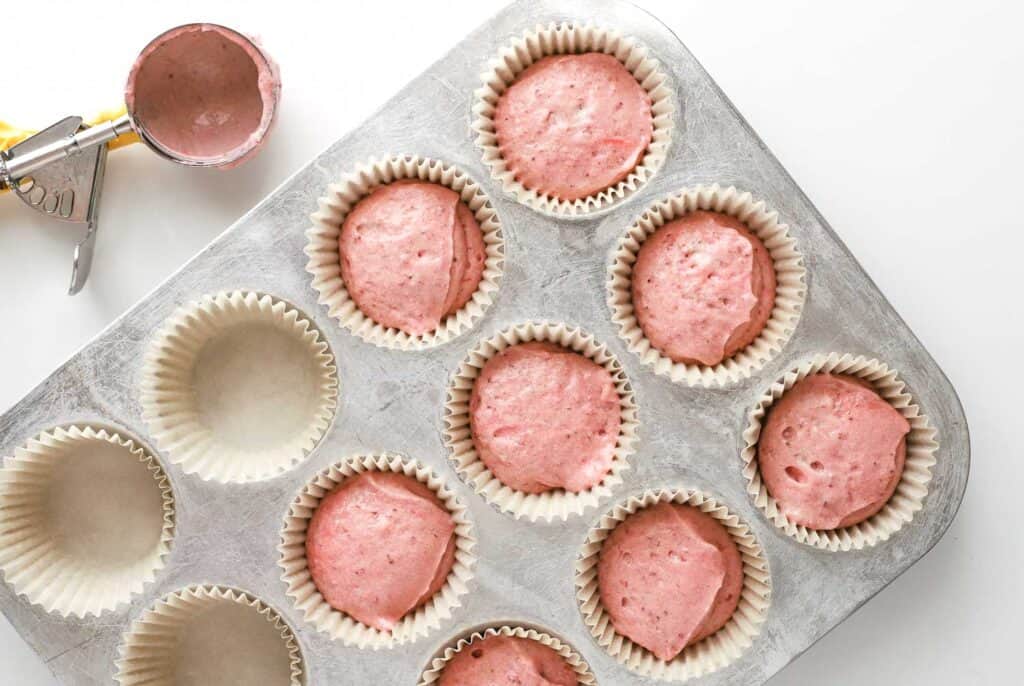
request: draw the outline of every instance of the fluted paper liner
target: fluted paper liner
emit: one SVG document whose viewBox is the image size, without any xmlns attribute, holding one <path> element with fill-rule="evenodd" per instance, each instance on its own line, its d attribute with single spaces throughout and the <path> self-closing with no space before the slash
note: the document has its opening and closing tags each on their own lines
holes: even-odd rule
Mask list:
<svg viewBox="0 0 1024 686">
<path fill-rule="evenodd" d="M 745 445 L 741 453 L 744 475 L 748 481 L 747 490 L 756 504 L 775 526 L 802 543 L 831 551 L 846 551 L 873 546 L 888 539 L 913 518 L 922 507 L 927 493 L 938 444 L 935 439 L 936 433 L 895 372 L 878 360 L 832 352 L 815 356 L 776 380 L 763 394 L 749 415 L 749 423 L 743 435 Z M 906 418 L 912 428 L 906 438 L 906 459 L 902 476 L 892 497 L 880 511 L 866 520 L 857 524 L 832 530 L 814 530 L 795 524 L 784 515 L 762 481 L 757 454 L 757 446 L 763 422 L 772 405 L 800 380 L 818 372 L 856 376 L 870 383 L 878 394 Z"/>
<path fill-rule="evenodd" d="M 372 159 L 327 188 L 326 195 L 319 199 L 319 209 L 311 215 L 312 227 L 307 230 L 306 254 L 309 259 L 305 268 L 312 276 L 312 286 L 319 294 L 319 302 L 327 307 L 328 313 L 353 334 L 378 346 L 404 350 L 418 350 L 443 344 L 472 328 L 490 306 L 497 292 L 503 268 L 504 246 L 499 217 L 481 187 L 458 168 L 436 160 L 415 156 L 397 156 L 380 160 Z M 485 250 L 485 264 L 480 283 L 468 302 L 457 312 L 445 318 L 437 329 L 426 334 L 413 335 L 392 327 L 385 327 L 361 312 L 350 296 L 342 279 L 339 240 L 345 218 L 357 203 L 377 188 L 399 180 L 419 180 L 440 184 L 456 192 L 473 213 L 482 231 Z"/>
<path fill-rule="evenodd" d="M 237 589 L 212 585 L 198 585 L 173 592 L 158 601 L 131 624 L 118 649 L 116 681 L 120 686 L 170 686 L 180 684 L 221 684 L 220 676 L 227 670 L 237 671 L 240 680 L 231 683 L 257 683 L 268 686 L 303 686 L 305 682 L 303 661 L 298 643 L 291 629 L 276 611 L 254 595 Z M 240 638 L 251 638 L 251 648 L 245 656 L 233 651 L 218 650 L 218 639 L 228 636 L 237 644 Z M 215 619 L 222 631 L 207 630 L 202 637 L 189 637 L 196 632 L 196 622 L 218 611 L 224 615 Z M 190 654 L 188 646 L 190 638 L 204 647 L 199 655 Z M 268 672 L 278 670 L 282 679 L 276 681 Z M 277 656 L 274 650 L 280 650 L 281 662 L 270 664 Z M 208 660 L 216 662 L 216 667 L 211 670 Z M 258 680 L 242 679 L 247 674 Z M 186 670 L 188 678 L 181 677 Z"/>
<path fill-rule="evenodd" d="M 459 474 L 475 491 L 500 510 L 531 521 L 565 519 L 574 514 L 579 515 L 608 495 L 622 482 L 621 474 L 629 468 L 628 459 L 634 450 L 639 422 L 636 403 L 631 384 L 620 364 L 607 347 L 580 329 L 546 321 L 525 323 L 507 329 L 481 342 L 469 353 L 453 376 L 445 406 L 445 442 L 450 451 L 450 458 Z M 556 489 L 540 493 L 524 493 L 502 483 L 487 467 L 477 454 L 471 435 L 469 407 L 473 386 L 483 367 L 493 357 L 510 346 L 531 341 L 544 341 L 554 343 L 576 352 L 602 366 L 610 373 L 619 396 L 621 417 L 619 434 L 610 470 L 601 482 L 589 489 L 576 493 Z"/>
<path fill-rule="evenodd" d="M 649 180 L 663 164 L 674 132 L 672 92 L 658 61 L 638 42 L 611 29 L 590 25 L 578 25 L 570 23 L 551 24 L 539 26 L 516 39 L 499 53 L 482 76 L 483 84 L 475 93 L 474 116 L 472 127 L 477 136 L 476 141 L 493 178 L 501 183 L 504 191 L 522 203 L 544 213 L 566 217 L 581 217 L 612 206 L 631 196 Z M 589 52 L 605 53 L 618 59 L 648 93 L 652 102 L 653 132 L 651 143 L 636 167 L 624 180 L 591 196 L 573 201 L 563 200 L 525 187 L 516 178 L 499 151 L 493 118 L 499 98 L 529 66 L 546 56 Z"/>
<path fill-rule="evenodd" d="M 689 386 L 722 386 L 747 378 L 780 352 L 793 333 L 802 311 L 806 290 L 803 260 L 787 226 L 779 221 L 778 214 L 746 192 L 715 184 L 684 189 L 677 194 L 658 203 L 645 211 L 622 238 L 614 253 L 608 276 L 608 303 L 621 338 L 628 344 L 628 348 L 657 373 Z M 632 272 L 639 252 L 646 239 L 667 223 L 695 210 L 708 210 L 726 214 L 741 221 L 763 242 L 773 261 L 777 283 L 774 308 L 763 330 L 751 344 L 715 366 L 678 363 L 664 355 L 647 339 L 636 318 L 632 298 Z"/>
<path fill-rule="evenodd" d="M 165 563 L 174 533 L 175 521 L 174 502 L 169 481 L 155 458 L 132 440 L 104 428 L 72 426 L 45 431 L 5 459 L 0 474 L 0 569 L 13 590 L 49 612 L 81 618 L 112 610 L 143 590 Z"/>
<path fill-rule="evenodd" d="M 472 551 L 475 544 L 472 527 L 465 507 L 451 490 L 427 467 L 414 460 L 390 453 L 353 456 L 326 468 L 306 484 L 291 505 L 282 529 L 279 560 L 288 595 L 308 622 L 320 631 L 346 645 L 376 650 L 409 643 L 440 627 L 442 621 L 450 619 L 452 611 L 461 605 L 459 597 L 466 593 L 476 559 Z M 456 547 L 454 564 L 443 587 L 428 601 L 401 619 L 392 631 L 388 632 L 371 627 L 330 606 L 316 588 L 308 567 L 305 545 L 308 525 L 322 498 L 348 478 L 368 471 L 379 471 L 399 473 L 415 479 L 432 490 L 449 511 L 455 523 Z"/>
<path fill-rule="evenodd" d="M 671 682 L 679 682 L 702 676 L 722 668 L 735 660 L 748 648 L 759 633 L 770 604 L 771 581 L 767 559 L 761 546 L 749 528 L 740 518 L 710 496 L 700 491 L 688 489 L 661 489 L 647 491 L 617 504 L 599 520 L 589 533 L 576 562 L 575 582 L 577 599 L 585 623 L 596 640 L 613 658 L 630 669 L 645 676 Z M 695 507 L 719 521 L 732 537 L 741 555 L 743 566 L 743 585 L 738 605 L 732 617 L 719 631 L 686 648 L 672 660 L 664 661 L 626 637 L 616 632 L 601 601 L 598 585 L 598 564 L 603 544 L 614 528 L 634 513 L 660 502 L 668 502 Z"/>
<path fill-rule="evenodd" d="M 204 295 L 200 301 L 181 307 L 166 323 L 149 348 L 142 370 L 141 412 L 159 448 L 186 472 L 220 482 L 246 482 L 269 478 L 289 469 L 307 456 L 329 427 L 337 408 L 338 382 L 334 359 L 324 338 L 312 323 L 291 305 L 265 294 L 246 291 Z"/>
<path fill-rule="evenodd" d="M 584 658 L 569 645 L 558 638 L 547 633 L 531 628 L 526 628 L 519 626 L 501 625 L 474 632 L 468 636 L 460 638 L 444 648 L 438 656 L 432 659 L 430 665 L 421 676 L 418 686 L 428 686 L 439 682 L 446 666 L 454 656 L 475 643 L 494 636 L 510 637 L 534 640 L 553 650 L 563 658 L 575 672 L 577 676 L 577 684 L 581 686 L 591 686 L 597 683 L 595 678 Z"/>
</svg>

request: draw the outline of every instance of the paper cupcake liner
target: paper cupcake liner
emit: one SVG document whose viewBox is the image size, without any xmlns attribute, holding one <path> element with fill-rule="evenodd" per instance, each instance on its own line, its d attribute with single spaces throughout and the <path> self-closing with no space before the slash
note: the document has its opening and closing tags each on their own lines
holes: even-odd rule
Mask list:
<svg viewBox="0 0 1024 686">
<path fill-rule="evenodd" d="M 777 212 L 768 209 L 763 201 L 757 201 L 748 193 L 714 184 L 686 189 L 648 209 L 624 235 L 614 253 L 608 276 L 608 303 L 621 338 L 628 344 L 628 348 L 658 374 L 689 386 L 723 386 L 749 377 L 782 349 L 793 333 L 803 308 L 806 288 L 803 260 L 786 225 L 779 222 Z M 662 354 L 646 337 L 635 317 L 632 295 L 632 272 L 639 252 L 646 239 L 665 224 L 695 210 L 708 210 L 723 213 L 741 221 L 763 242 L 773 260 L 777 282 L 774 308 L 764 329 L 752 343 L 729 358 L 714 366 L 679 363 Z"/>
<path fill-rule="evenodd" d="M 284 521 L 279 549 L 283 580 L 296 607 L 315 628 L 346 645 L 376 650 L 409 643 L 440 627 L 442 621 L 450 619 L 452 611 L 461 605 L 459 597 L 467 593 L 476 558 L 472 551 L 476 543 L 466 509 L 451 490 L 428 468 L 414 460 L 390 453 L 353 456 L 324 469 L 305 485 L 293 502 Z M 455 523 L 456 545 L 455 562 L 444 586 L 428 602 L 403 617 L 392 631 L 385 632 L 362 623 L 329 605 L 315 586 L 307 562 L 305 546 L 308 525 L 321 500 L 347 478 L 368 471 L 380 471 L 400 473 L 413 478 L 430 488 L 447 507 Z"/>
<path fill-rule="evenodd" d="M 8 584 L 30 602 L 50 612 L 82 618 L 112 610 L 143 590 L 165 563 L 175 529 L 174 501 L 169 481 L 155 458 L 131 440 L 102 428 L 71 426 L 47 430 L 5 459 L 0 474 L 0 568 Z M 75 458 L 99 447 L 105 452 L 87 468 L 75 467 Z M 82 531 L 101 522 L 117 522 L 117 527 L 103 525 L 100 530 Z M 92 521 L 75 516 L 83 508 Z M 145 491 L 151 476 L 153 492 Z M 142 501 L 151 494 L 151 503 Z M 132 488 L 122 493 L 121 486 Z"/>
<path fill-rule="evenodd" d="M 180 308 L 167 322 L 150 347 L 142 369 L 141 413 L 159 447 L 171 462 L 207 481 L 244 482 L 270 478 L 292 467 L 307 456 L 329 427 L 337 408 L 338 382 L 334 359 L 324 338 L 310 321 L 291 306 L 268 295 L 245 291 L 204 295 L 201 300 Z M 247 385 L 258 379 L 264 393 L 274 393 L 273 402 L 265 401 Z"/>
<path fill-rule="evenodd" d="M 935 439 L 936 433 L 895 372 L 877 360 L 848 354 L 830 353 L 816 356 L 788 372 L 765 391 L 749 415 L 749 424 L 743 434 L 745 445 L 741 453 L 744 476 L 748 479 L 747 491 L 753 498 L 755 503 L 775 526 L 801 543 L 832 551 L 858 550 L 887 540 L 905 524 L 910 522 L 922 506 L 927 493 L 938 444 Z M 757 446 L 763 422 L 772 405 L 800 380 L 819 372 L 852 375 L 870 382 L 878 394 L 906 418 L 912 428 L 906 439 L 906 459 L 902 476 L 892 497 L 880 511 L 863 522 L 834 530 L 814 530 L 795 524 L 783 514 L 762 480 L 757 454 Z"/>
<path fill-rule="evenodd" d="M 319 294 L 319 302 L 327 307 L 328 313 L 353 334 L 378 346 L 403 350 L 419 350 L 444 344 L 473 327 L 491 305 L 499 286 L 503 268 L 504 244 L 499 217 L 481 187 L 460 170 L 441 161 L 415 156 L 398 156 L 380 160 L 372 159 L 328 188 L 325 196 L 319 199 L 319 209 L 311 215 L 312 227 L 307 230 L 306 254 L 309 258 L 305 269 L 312 275 L 312 286 Z M 480 284 L 470 299 L 460 310 L 444 319 L 438 328 L 427 334 L 413 335 L 392 327 L 385 327 L 361 312 L 351 298 L 342 280 L 339 247 L 339 238 L 344 220 L 357 203 L 378 187 L 403 179 L 421 180 L 443 185 L 455 191 L 474 214 L 483 234 L 486 258 Z"/>
<path fill-rule="evenodd" d="M 442 652 L 431 661 L 430 665 L 421 676 L 418 686 L 427 686 L 438 683 L 447 664 L 455 655 L 476 642 L 495 636 L 502 636 L 534 640 L 553 650 L 565 659 L 577 674 L 577 684 L 581 686 L 591 686 L 597 683 L 595 678 L 584 658 L 568 644 L 549 634 L 535 629 L 518 626 L 501 625 L 474 632 L 468 636 L 460 638 L 444 648 Z"/>
<path fill-rule="evenodd" d="M 509 328 L 488 339 L 483 340 L 470 352 L 453 376 L 445 405 L 445 443 L 451 452 L 449 458 L 464 481 L 495 507 L 514 516 L 532 521 L 562 519 L 581 514 L 589 507 L 594 506 L 622 482 L 621 474 L 629 468 L 628 458 L 633 453 L 639 424 L 637 408 L 632 387 L 621 365 L 608 348 L 580 329 L 553 322 L 529 322 Z M 473 386 L 484 365 L 501 351 L 511 346 L 531 341 L 547 341 L 571 349 L 605 368 L 611 375 L 620 399 L 621 419 L 619 435 L 610 471 L 600 483 L 584 491 L 573 493 L 560 489 L 539 493 L 525 493 L 511 488 L 499 481 L 478 456 L 471 435 L 469 407 Z"/>
<path fill-rule="evenodd" d="M 582 217 L 621 202 L 631 196 L 659 170 L 666 157 L 674 131 L 673 113 L 674 107 L 666 76 L 657 61 L 636 41 L 613 30 L 592 25 L 552 24 L 539 26 L 516 39 L 499 53 L 482 76 L 483 84 L 475 93 L 473 130 L 477 135 L 476 142 L 482 151 L 484 163 L 489 167 L 493 178 L 501 183 L 504 191 L 520 202 L 543 213 L 569 218 Z M 638 164 L 626 179 L 593 195 L 573 201 L 564 200 L 526 188 L 516 178 L 499 151 L 493 117 L 500 97 L 523 71 L 543 57 L 562 54 L 579 54 L 589 52 L 605 53 L 618 59 L 648 93 L 652 101 L 653 129 L 652 141 Z"/>
<path fill-rule="evenodd" d="M 287 671 L 288 685 L 301 686 L 305 683 L 303 661 L 298 643 L 291 629 L 276 611 L 253 595 L 236 589 L 210 585 L 200 585 L 186 588 L 165 596 L 133 622 L 124 636 L 118 650 L 116 681 L 120 686 L 167 685 L 183 683 L 179 676 L 181 670 L 188 670 L 188 683 L 223 683 L 219 677 L 236 663 L 240 674 L 258 674 L 258 684 L 283 683 L 269 680 L 266 670 L 279 669 L 285 675 L 282 665 L 272 665 L 267 661 L 274 656 L 261 648 L 270 648 L 266 644 L 279 638 L 289 663 Z M 212 643 L 205 655 L 191 655 L 185 646 L 190 631 L 195 632 L 197 619 L 217 611 L 234 611 L 236 617 L 226 613 L 219 623 L 225 625 L 217 637 L 225 636 L 236 643 L 249 632 L 253 647 L 245 656 Z M 246 608 L 252 612 L 242 617 L 237 616 L 237 607 Z M 261 623 L 267 622 L 272 629 L 268 632 Z M 217 662 L 212 670 L 207 660 Z"/>
<path fill-rule="evenodd" d="M 617 504 L 597 522 L 590 532 L 577 558 L 575 580 L 577 600 L 585 623 L 596 640 L 613 658 L 630 669 L 645 676 L 666 681 L 679 682 L 702 676 L 722 668 L 737 659 L 752 643 L 759 632 L 770 605 L 771 581 L 767 559 L 761 546 L 747 525 L 736 515 L 705 493 L 689 489 L 660 489 L 647 491 Z M 616 632 L 601 602 L 598 585 L 598 563 L 603 544 L 614 528 L 634 513 L 660 502 L 669 502 L 696 507 L 724 525 L 736 544 L 742 557 L 744 581 L 739 603 L 731 619 L 719 631 L 686 648 L 671 661 L 660 660 L 651 652 Z"/>
</svg>

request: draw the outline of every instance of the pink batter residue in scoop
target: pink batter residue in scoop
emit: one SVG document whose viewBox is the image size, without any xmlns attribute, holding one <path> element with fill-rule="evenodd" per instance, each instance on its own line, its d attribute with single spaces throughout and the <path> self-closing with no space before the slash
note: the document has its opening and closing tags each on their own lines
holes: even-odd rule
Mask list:
<svg viewBox="0 0 1024 686">
<path fill-rule="evenodd" d="M 902 476 L 906 452 L 906 436 L 910 430 L 909 422 L 864 380 L 846 375 L 814 374 L 795 384 L 770 410 L 758 443 L 759 466 L 766 487 L 786 516 L 795 523 L 812 529 L 827 530 L 848 526 L 863 521 L 878 512 L 890 499 Z"/>
<path fill-rule="evenodd" d="M 639 325 L 652 345 L 674 361 L 689 364 L 716 365 L 744 348 L 760 335 L 774 308 L 776 281 L 773 261 L 765 246 L 742 222 L 725 214 L 696 210 L 660 228 L 644 242 L 639 252 L 632 279 L 633 302 Z"/>
<path fill-rule="evenodd" d="M 369 471 L 347 479 L 321 501 L 311 520 L 307 532 L 306 549 L 309 571 L 318 590 L 330 606 L 380 631 L 391 631 L 401 618 L 428 600 L 442 588 L 453 566 L 456 546 L 455 525 L 450 513 L 429 488 L 412 478 L 398 473 Z"/>
<path fill-rule="evenodd" d="M 454 191 L 438 184 L 419 181 L 400 181 L 378 188 L 358 203 L 344 220 L 339 242 L 342 278 L 350 296 L 362 313 L 379 324 L 415 335 L 425 334 L 435 330 L 447 316 L 454 314 L 469 301 L 482 279 L 486 257 L 482 231 L 472 212 Z"/>
<path fill-rule="evenodd" d="M 503 484 L 529 494 L 560 488 L 573 492 L 586 490 L 601 482 L 611 469 L 621 423 L 620 399 L 611 375 L 605 368 L 568 348 L 545 342 L 530 342 L 509 347 L 492 358 L 485 364 L 472 390 L 470 404 L 472 439 L 481 460 Z"/>
<path fill-rule="evenodd" d="M 632 514 L 615 528 L 603 544 L 598 567 L 598 581 L 601 601 L 616 631 L 666 661 L 671 660 L 687 646 L 715 633 L 729 621 L 737 607 L 743 583 L 742 560 L 734 541 L 721 523 L 694 507 L 662 502 Z"/>
<path fill-rule="evenodd" d="M 125 93 L 127 106 L 140 133 L 173 158 L 189 163 L 212 166 L 234 166 L 255 153 L 268 131 L 273 120 L 280 94 L 280 79 L 276 65 L 252 42 L 237 32 L 213 24 L 190 24 L 164 33 L 143 50 L 131 71 Z"/>
<path fill-rule="evenodd" d="M 576 200 L 595 194 L 625 179 L 641 160 L 653 137 L 652 103 L 649 95 L 622 63 L 612 56 L 600 52 L 545 57 L 528 67 L 498 100 L 494 117 L 495 132 L 500 152 L 517 180 L 525 187 L 564 200 Z"/>
<path fill-rule="evenodd" d="M 526 638 L 502 636 L 490 636 L 482 640 L 477 640 L 465 647 L 452 658 L 445 668 L 440 679 L 440 686 L 577 686 L 576 672 L 557 652 L 537 641 Z"/>
</svg>

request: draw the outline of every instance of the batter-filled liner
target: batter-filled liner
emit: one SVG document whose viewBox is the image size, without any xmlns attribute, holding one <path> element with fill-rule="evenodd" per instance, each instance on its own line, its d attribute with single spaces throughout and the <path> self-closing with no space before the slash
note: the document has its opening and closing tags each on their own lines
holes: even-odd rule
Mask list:
<svg viewBox="0 0 1024 686">
<path fill-rule="evenodd" d="M 555 651 L 570 665 L 577 675 L 577 683 L 581 686 L 591 686 L 597 683 L 595 678 L 584 658 L 567 643 L 548 633 L 532 628 L 502 624 L 475 631 L 459 638 L 443 648 L 432 660 L 420 678 L 419 686 L 428 686 L 439 682 L 446 666 L 455 655 L 472 646 L 477 642 L 493 636 L 513 637 L 533 640 Z"/>
<path fill-rule="evenodd" d="M 14 590 L 48 611 L 80 618 L 112 610 L 143 590 L 165 563 L 174 533 L 174 500 L 168 480 L 155 458 L 131 439 L 104 428 L 74 425 L 45 431 L 4 460 L 0 476 L 0 569 Z"/>
<path fill-rule="evenodd" d="M 319 301 L 342 326 L 365 341 L 384 347 L 406 350 L 416 350 L 442 345 L 472 328 L 492 303 L 498 289 L 503 268 L 504 244 L 499 217 L 482 189 L 461 170 L 440 161 L 416 156 L 397 156 L 379 160 L 371 160 L 327 188 L 326 194 L 319 199 L 319 209 L 311 215 L 312 227 L 308 229 L 305 252 L 309 259 L 305 268 L 312 275 L 312 287 L 319 292 Z M 412 335 L 398 329 L 385 327 L 362 313 L 351 298 L 342 279 L 339 240 L 345 218 L 357 203 L 378 187 L 400 180 L 417 180 L 440 184 L 456 192 L 473 213 L 483 234 L 485 253 L 485 266 L 479 285 L 467 303 L 453 314 L 446 317 L 434 331 L 420 335 Z"/>
<path fill-rule="evenodd" d="M 276 611 L 252 594 L 232 588 L 202 585 L 185 588 L 165 596 L 133 622 L 124 635 L 118 650 L 116 681 L 121 686 L 139 686 L 155 684 L 172 684 L 176 686 L 248 686 L 303 686 L 305 671 L 299 645 L 291 629 Z"/>
<path fill-rule="evenodd" d="M 282 579 L 295 606 L 315 628 L 346 645 L 376 650 L 410 643 L 440 627 L 461 604 L 459 597 L 467 593 L 475 562 L 473 528 L 466 509 L 451 490 L 428 468 L 414 460 L 390 453 L 354 456 L 330 466 L 316 474 L 302 489 L 289 508 L 282 527 L 279 564 L 283 570 Z M 306 555 L 306 533 L 310 522 L 321 500 L 349 477 L 373 470 L 403 474 L 420 482 L 433 491 L 451 514 L 455 524 L 456 547 L 454 564 L 443 587 L 428 601 L 403 617 L 391 632 L 381 631 L 365 624 L 330 606 L 318 590 L 311 576 Z"/>
<path fill-rule="evenodd" d="M 764 202 L 755 200 L 750 193 L 742 192 L 733 187 L 722 188 L 715 184 L 686 189 L 656 204 L 644 212 L 621 239 L 613 254 L 607 281 L 608 303 L 621 337 L 644 364 L 675 382 L 693 386 L 723 386 L 749 377 L 780 352 L 793 333 L 803 308 L 806 290 L 803 259 L 787 226 L 779 221 L 777 212 L 768 209 Z M 764 329 L 748 346 L 714 366 L 675 362 L 652 345 L 638 324 L 634 309 L 632 291 L 632 273 L 640 250 L 646 239 L 668 223 L 698 209 L 726 214 L 742 222 L 763 242 L 773 260 L 776 278 L 775 304 Z"/>
<path fill-rule="evenodd" d="M 767 388 L 749 414 L 748 425 L 743 434 L 745 444 L 741 456 L 748 491 L 755 503 L 775 526 L 801 543 L 832 551 L 860 550 L 887 540 L 909 522 L 922 507 L 927 493 L 938 444 L 935 439 L 936 431 L 905 388 L 897 373 L 878 360 L 846 354 L 830 353 L 817 355 L 786 373 Z M 906 458 L 903 472 L 894 494 L 880 511 L 863 522 L 832 530 L 814 530 L 795 524 L 784 515 L 762 481 L 757 454 L 757 445 L 764 420 L 774 403 L 800 380 L 818 372 L 856 376 L 870 383 L 879 396 L 895 408 L 910 423 L 911 431 L 906 437 Z"/>
<path fill-rule="evenodd" d="M 553 322 L 531 322 L 512 327 L 478 343 L 460 365 L 451 382 L 445 406 L 445 442 L 450 451 L 450 459 L 465 482 L 498 509 L 529 521 L 565 519 L 574 514 L 581 514 L 589 507 L 594 506 L 622 482 L 621 473 L 629 468 L 628 459 L 634 450 L 639 423 L 636 403 L 629 380 L 617 359 L 605 346 L 580 329 Z M 510 346 L 531 341 L 548 341 L 579 353 L 603 367 L 610 373 L 619 396 L 621 416 L 619 434 L 610 470 L 601 482 L 586 490 L 575 493 L 559 489 L 538 493 L 526 493 L 512 489 L 499 481 L 478 456 L 471 434 L 469 406 L 474 383 L 487 361 Z"/>
<path fill-rule="evenodd" d="M 245 290 L 204 296 L 200 301 L 184 306 L 170 318 L 150 346 L 142 371 L 142 413 L 159 447 L 168 454 L 169 461 L 204 479 L 226 482 L 245 482 L 272 477 L 296 465 L 313 449 L 330 424 L 337 406 L 338 382 L 334 358 L 319 331 L 293 307 L 270 296 Z"/>
<path fill-rule="evenodd" d="M 738 659 L 758 635 L 770 605 L 771 581 L 767 558 L 762 547 L 749 528 L 740 518 L 710 496 L 698 490 L 686 489 L 660 489 L 647 491 L 617 504 L 599 519 L 589 533 L 576 561 L 575 574 L 576 597 L 585 623 L 596 640 L 613 658 L 630 669 L 645 676 L 669 682 L 682 682 L 711 673 Z M 739 603 L 731 619 L 717 632 L 698 642 L 688 646 L 673 659 L 667 662 L 615 631 L 610 618 L 601 602 L 598 584 L 598 564 L 603 544 L 616 526 L 638 511 L 661 502 L 667 502 L 695 507 L 719 521 L 732 537 L 741 555 L 743 566 L 743 584 Z"/>
<path fill-rule="evenodd" d="M 477 136 L 476 142 L 494 179 L 500 182 L 504 191 L 522 203 L 544 213 L 568 218 L 581 217 L 612 206 L 630 197 L 648 181 L 663 164 L 674 133 L 674 108 L 671 90 L 657 60 L 638 42 L 611 29 L 591 25 L 557 24 L 553 23 L 528 32 L 501 50 L 483 75 L 483 84 L 475 93 L 472 127 Z M 589 52 L 609 54 L 619 60 L 647 92 L 652 102 L 653 134 L 651 143 L 635 168 L 625 179 L 598 193 L 577 200 L 567 201 L 526 188 L 515 177 L 502 156 L 498 146 L 493 116 L 499 99 L 521 73 L 538 60 L 551 55 L 578 54 Z"/>
</svg>

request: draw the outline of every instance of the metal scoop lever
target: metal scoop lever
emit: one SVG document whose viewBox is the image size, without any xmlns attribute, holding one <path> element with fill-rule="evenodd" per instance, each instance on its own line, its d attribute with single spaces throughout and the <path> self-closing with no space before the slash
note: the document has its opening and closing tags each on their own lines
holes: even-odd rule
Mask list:
<svg viewBox="0 0 1024 686">
<path fill-rule="evenodd" d="M 84 127 L 82 118 L 75 116 L 63 119 L 0 154 L 0 187 L 7 185 L 28 206 L 45 215 L 84 226 L 86 232 L 75 247 L 69 295 L 77 293 L 85 283 L 91 268 L 103 178 L 108 150 L 106 143 L 131 128 L 127 116 L 94 127 Z"/>
<path fill-rule="evenodd" d="M 132 131 L 132 126 L 130 116 L 126 114 L 113 121 L 109 121 L 87 128 L 81 128 L 81 118 L 72 117 L 64 120 L 18 145 L 6 153 L 0 152 L 0 189 L 5 185 L 13 188 L 18 181 L 40 169 L 68 157 L 80 154 L 96 146 L 101 145 Z M 78 119 L 79 128 L 73 133 L 55 138 L 48 137 L 47 142 L 37 141 L 40 136 L 66 123 L 71 119 Z M 24 144 L 35 140 L 35 145 L 23 148 Z"/>
</svg>

